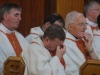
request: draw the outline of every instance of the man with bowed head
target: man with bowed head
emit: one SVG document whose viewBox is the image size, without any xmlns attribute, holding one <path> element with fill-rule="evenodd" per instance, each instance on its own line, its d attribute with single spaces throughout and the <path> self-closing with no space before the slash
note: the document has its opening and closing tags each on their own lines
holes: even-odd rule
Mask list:
<svg viewBox="0 0 100 75">
<path fill-rule="evenodd" d="M 0 21 L 1 19 L 0 28 L 0 75 L 2 75 L 3 65 L 5 60 L 10 56 L 20 56 L 20 55 L 22 51 L 22 50 L 26 50 L 27 49 L 29 44 L 28 43 L 25 39 L 20 33 L 15 30 L 17 27 L 18 29 L 19 24 L 21 20 L 21 9 L 22 11 L 21 7 L 16 4 L 8 3 L 6 4 L 4 4 L 0 9 Z"/>
<path fill-rule="evenodd" d="M 73 74 L 71 74 L 73 71 L 74 70 L 77 70 L 77 68 L 70 59 L 65 53 L 66 52 L 66 48 L 64 44 L 63 45 L 65 38 L 65 33 L 63 29 L 63 28 L 58 25 L 53 24 L 49 26 L 44 33 L 43 37 L 42 38 L 38 37 L 32 40 L 32 42 L 29 46 L 28 50 L 22 52 L 22 56 L 24 60 L 24 61 L 26 64 L 25 71 L 24 75 L 75 75 L 75 73 Z M 70 65 L 66 63 L 69 63 L 70 61 Z M 73 68 L 75 69 L 73 69 L 71 68 L 74 67 Z"/>
</svg>

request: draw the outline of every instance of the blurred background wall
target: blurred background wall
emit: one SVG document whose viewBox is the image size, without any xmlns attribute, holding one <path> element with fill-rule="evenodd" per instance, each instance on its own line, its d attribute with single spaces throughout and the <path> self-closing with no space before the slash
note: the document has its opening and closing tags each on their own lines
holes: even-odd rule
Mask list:
<svg viewBox="0 0 100 75">
<path fill-rule="evenodd" d="M 34 27 L 42 25 L 44 20 L 46 16 L 52 13 L 58 13 L 65 19 L 67 13 L 71 11 L 77 11 L 83 13 L 84 5 L 86 3 L 90 1 L 91 0 L 0 0 L 0 6 L 6 3 L 15 3 L 21 6 L 22 8 L 22 20 L 20 24 L 18 29 L 16 30 L 19 31 L 21 33 L 22 33 L 23 36 L 27 36 L 30 32 L 30 30 L 33 26 Z M 96 0 L 98 1 L 100 0 Z"/>
</svg>

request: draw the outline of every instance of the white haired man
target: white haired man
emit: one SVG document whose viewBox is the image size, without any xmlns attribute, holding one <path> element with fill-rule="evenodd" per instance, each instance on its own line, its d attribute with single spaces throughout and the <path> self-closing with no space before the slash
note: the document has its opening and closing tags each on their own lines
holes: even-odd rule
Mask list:
<svg viewBox="0 0 100 75">
<path fill-rule="evenodd" d="M 86 32 L 90 33 L 93 37 L 93 30 L 98 30 L 97 18 L 100 13 L 100 4 L 96 1 L 91 1 L 84 6 L 84 11 L 86 18 L 86 20 L 89 25 L 90 26 L 87 26 Z"/>
<path fill-rule="evenodd" d="M 67 14 L 69 15 L 66 16 L 65 23 L 65 27 L 68 32 L 66 32 L 66 39 L 64 43 L 66 46 L 66 52 L 67 54 L 76 65 L 79 69 L 80 67 L 85 61 L 91 59 L 89 60 L 94 59 L 98 59 L 98 58 L 94 51 L 92 47 L 92 36 L 84 31 L 88 28 L 87 27 L 86 25 L 87 25 L 85 17 L 83 16 L 84 15 L 76 11 L 73 11 Z"/>
</svg>

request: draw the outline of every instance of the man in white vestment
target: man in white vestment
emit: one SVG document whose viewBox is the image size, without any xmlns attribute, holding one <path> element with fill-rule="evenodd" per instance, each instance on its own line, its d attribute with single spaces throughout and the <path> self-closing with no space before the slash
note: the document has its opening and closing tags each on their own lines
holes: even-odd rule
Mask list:
<svg viewBox="0 0 100 75">
<path fill-rule="evenodd" d="M 99 61 L 100 59 L 100 14 L 97 19 L 98 29 L 99 30 L 94 30 L 93 33 L 94 34 L 93 37 L 93 48 L 95 49 L 97 56 L 98 54 Z"/>
<path fill-rule="evenodd" d="M 17 27 L 18 29 L 18 26 L 21 20 L 21 7 L 15 4 L 7 3 L 9 4 L 5 4 L 1 7 L 0 12 L 0 21 L 1 19 L 0 28 L 0 75 L 3 75 L 3 65 L 5 60 L 10 56 L 20 56 L 20 55 L 22 51 L 22 50 L 26 50 L 27 49 L 29 44 L 28 43 L 25 39 L 20 33 L 15 30 Z"/>
<path fill-rule="evenodd" d="M 78 74 L 77 70 L 78 70 L 76 66 L 65 53 L 66 52 L 66 48 L 64 44 L 63 45 L 65 38 L 65 33 L 63 29 L 58 25 L 52 24 L 54 25 L 49 26 L 44 33 L 43 37 L 42 38 L 38 37 L 34 39 L 33 40 L 31 44 L 29 46 L 28 50 L 22 52 L 22 56 L 26 65 L 25 70 L 25 71 L 24 75 L 76 75 Z"/>
<path fill-rule="evenodd" d="M 98 58 L 94 51 L 92 47 L 92 36 L 89 34 L 85 32 L 87 26 L 85 25 L 87 25 L 85 17 L 83 16 L 84 15 L 76 11 L 71 11 L 73 12 L 69 12 L 66 17 L 65 22 L 65 29 L 69 32 L 66 32 L 66 38 L 64 43 L 66 46 L 66 52 L 67 54 L 75 64 L 77 66 L 78 70 L 82 64 L 87 60 L 95 59 L 99 59 Z"/>
<path fill-rule="evenodd" d="M 86 32 L 90 33 L 93 37 L 93 32 L 94 30 L 98 30 L 97 19 L 97 18 L 100 13 L 100 4 L 96 1 L 91 1 L 85 5 L 84 8 L 84 12 L 86 17 L 86 21 L 89 25 L 87 27 Z"/>
<path fill-rule="evenodd" d="M 32 40 L 33 39 L 39 37 L 37 36 L 42 37 L 46 29 L 52 24 L 56 24 L 62 27 L 64 27 L 65 24 L 63 19 L 61 15 L 56 13 L 54 13 L 49 15 L 48 15 L 44 21 L 44 24 L 42 26 L 31 28 L 30 34 L 26 37 L 26 39 L 30 44 Z M 64 30 L 65 30 L 65 29 L 64 28 Z"/>
</svg>

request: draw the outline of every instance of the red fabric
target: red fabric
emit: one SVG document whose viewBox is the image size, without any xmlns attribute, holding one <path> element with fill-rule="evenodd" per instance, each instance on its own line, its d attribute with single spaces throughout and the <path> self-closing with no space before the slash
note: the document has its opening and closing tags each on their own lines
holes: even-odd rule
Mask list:
<svg viewBox="0 0 100 75">
<path fill-rule="evenodd" d="M 95 27 L 91 26 L 92 32 L 94 30 L 98 30 L 98 26 Z"/>
<path fill-rule="evenodd" d="M 86 48 L 83 40 L 82 39 L 76 40 L 71 39 L 69 38 L 65 38 L 67 39 L 75 42 L 80 51 L 82 52 L 86 60 L 92 59 L 91 58 Z"/>
<path fill-rule="evenodd" d="M 65 69 L 66 65 L 66 64 L 63 57 L 62 57 L 60 61 L 61 63 L 64 67 Z M 51 56 L 55 56 L 57 54 L 55 53 L 50 52 Z"/>
<path fill-rule="evenodd" d="M 22 51 L 22 49 L 18 40 L 15 35 L 15 33 L 10 33 L 12 34 L 6 34 L 6 35 L 10 42 L 12 46 L 13 47 L 16 54 L 16 56 L 20 56 L 20 55 Z"/>
<path fill-rule="evenodd" d="M 39 34 L 35 33 L 31 33 L 29 34 L 34 34 L 39 36 Z"/>
<path fill-rule="evenodd" d="M 81 39 L 77 41 L 76 42 L 77 46 L 83 54 L 84 55 L 86 60 L 92 59 L 91 58 L 86 48 L 83 40 Z"/>
</svg>

